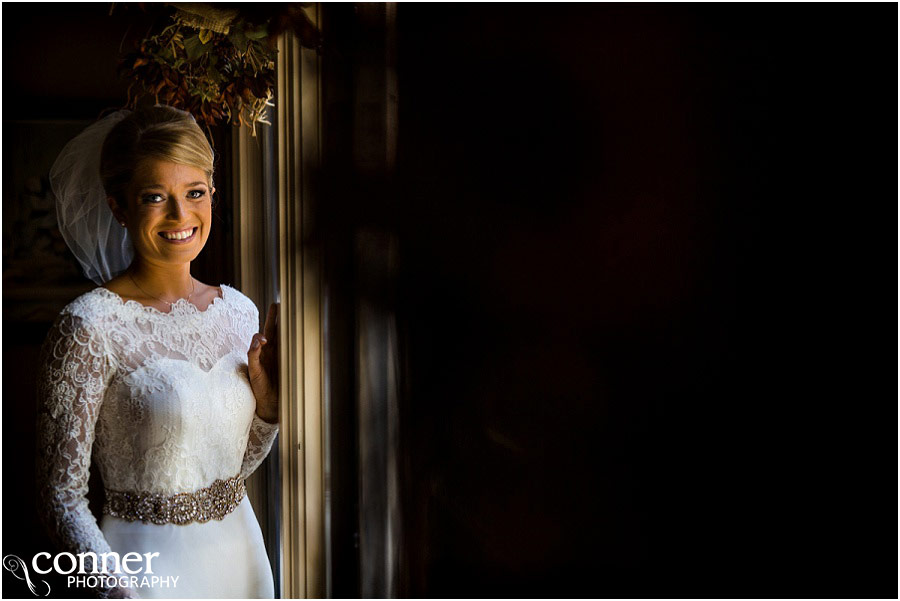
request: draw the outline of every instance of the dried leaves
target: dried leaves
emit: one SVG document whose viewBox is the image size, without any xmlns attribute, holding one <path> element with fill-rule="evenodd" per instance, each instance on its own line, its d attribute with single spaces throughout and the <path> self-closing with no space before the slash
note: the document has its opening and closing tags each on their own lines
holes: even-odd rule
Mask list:
<svg viewBox="0 0 900 601">
<path fill-rule="evenodd" d="M 271 101 L 275 84 L 275 64 L 276 50 L 268 44 L 268 30 L 266 25 L 255 25 L 238 19 L 229 26 L 227 34 L 179 23 L 169 24 L 157 33 L 142 40 L 138 48 L 120 60 L 120 75 L 132 81 L 127 106 L 135 106 L 141 97 L 152 95 L 157 101 L 189 111 L 200 122 L 211 125 L 221 122 L 250 125 L 255 133 L 256 123 L 266 123 L 266 106 L 273 106 Z"/>
</svg>

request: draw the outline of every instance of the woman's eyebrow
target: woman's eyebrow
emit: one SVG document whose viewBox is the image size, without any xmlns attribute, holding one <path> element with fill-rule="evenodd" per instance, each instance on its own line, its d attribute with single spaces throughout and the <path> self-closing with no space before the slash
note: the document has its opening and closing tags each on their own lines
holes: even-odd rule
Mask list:
<svg viewBox="0 0 900 601">
<path fill-rule="evenodd" d="M 141 187 L 138 191 L 144 191 L 154 189 L 166 189 L 162 184 L 146 184 Z M 207 182 L 203 181 L 196 181 L 186 185 L 186 187 L 192 187 L 200 185 L 207 186 Z"/>
</svg>

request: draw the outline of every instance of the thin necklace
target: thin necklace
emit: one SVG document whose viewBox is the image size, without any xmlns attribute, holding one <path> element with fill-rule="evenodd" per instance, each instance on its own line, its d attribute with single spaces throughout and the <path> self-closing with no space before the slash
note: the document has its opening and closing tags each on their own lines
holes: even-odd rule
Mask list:
<svg viewBox="0 0 900 601">
<path fill-rule="evenodd" d="M 129 277 L 136 286 L 143 292 L 149 296 L 158 300 L 168 305 L 171 307 L 174 302 L 177 302 L 177 300 L 186 300 L 189 302 L 191 297 L 195 290 L 194 289 L 193 278 L 191 278 L 192 287 L 192 291 L 186 299 L 177 299 L 176 301 L 170 302 L 164 300 L 149 293 L 142 288 L 133 278 L 129 272 L 128 275 Z"/>
</svg>

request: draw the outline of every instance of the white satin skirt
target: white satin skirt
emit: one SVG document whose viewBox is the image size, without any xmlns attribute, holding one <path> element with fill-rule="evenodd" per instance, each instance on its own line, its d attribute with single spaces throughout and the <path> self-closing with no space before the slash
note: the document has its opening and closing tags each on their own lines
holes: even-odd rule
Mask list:
<svg viewBox="0 0 900 601">
<path fill-rule="evenodd" d="M 128 565 L 133 569 L 142 568 L 135 576 L 139 587 L 130 587 L 143 598 L 274 598 L 274 582 L 260 527 L 246 495 L 239 506 L 221 520 L 182 525 L 168 524 L 160 525 L 127 521 L 104 514 L 100 526 L 110 547 L 122 557 L 125 553 L 136 552 L 143 556 L 148 553 L 160 553 L 152 558 L 150 565 L 153 574 L 147 573 L 147 563 L 134 561 Z"/>
</svg>

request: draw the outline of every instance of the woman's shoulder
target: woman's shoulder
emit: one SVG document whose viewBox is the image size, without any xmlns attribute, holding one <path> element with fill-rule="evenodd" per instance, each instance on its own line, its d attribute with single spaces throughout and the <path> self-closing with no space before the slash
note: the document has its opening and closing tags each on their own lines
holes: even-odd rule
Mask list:
<svg viewBox="0 0 900 601">
<path fill-rule="evenodd" d="M 222 290 L 222 298 L 227 299 L 234 307 L 243 312 L 258 316 L 258 308 L 252 300 L 236 288 L 226 284 L 220 284 L 219 288 Z"/>
<path fill-rule="evenodd" d="M 60 317 L 68 315 L 74 316 L 87 324 L 96 324 L 102 321 L 112 313 L 111 296 L 116 296 L 112 292 L 101 286 L 99 286 L 91 290 L 80 295 L 64 306 L 59 315 Z"/>
<path fill-rule="evenodd" d="M 80 346 L 101 344 L 105 337 L 104 333 L 109 327 L 111 310 L 101 293 L 98 293 L 99 287 L 78 296 L 65 305 L 57 315 L 47 334 L 46 343 L 57 344 L 60 339 L 69 340 L 71 344 L 75 344 Z"/>
</svg>

